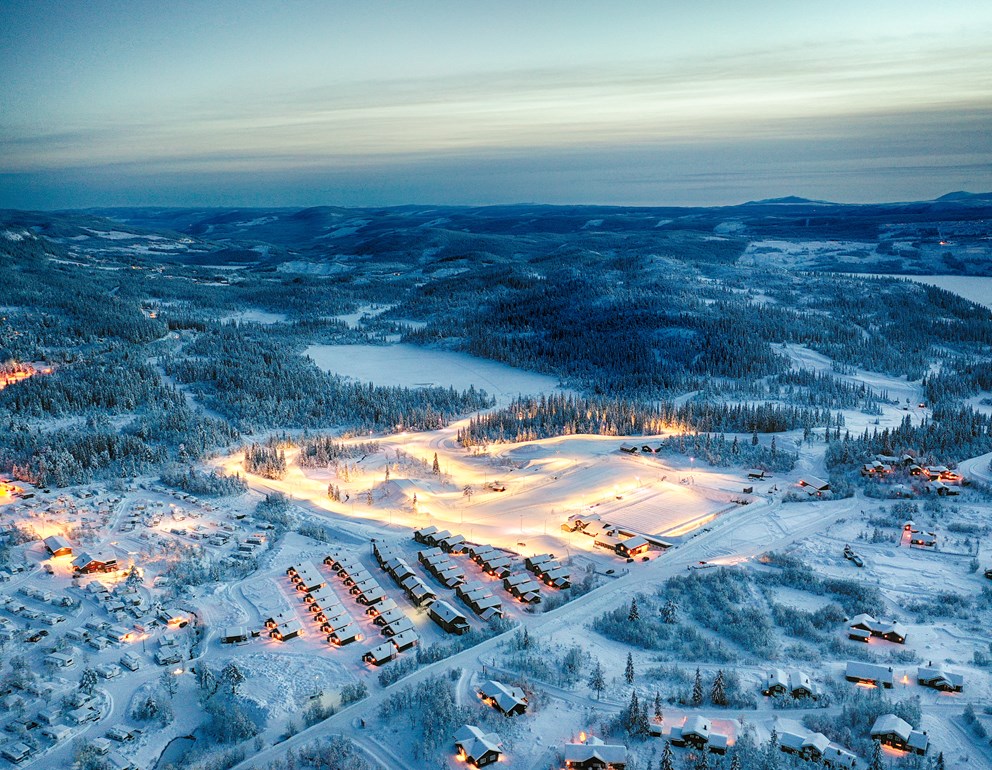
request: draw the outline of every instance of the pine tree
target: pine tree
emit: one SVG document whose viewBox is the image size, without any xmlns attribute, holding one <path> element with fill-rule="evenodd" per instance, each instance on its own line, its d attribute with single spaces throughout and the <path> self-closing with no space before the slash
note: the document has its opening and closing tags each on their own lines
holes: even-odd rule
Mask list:
<svg viewBox="0 0 992 770">
<path fill-rule="evenodd" d="M 661 697 L 660 692 L 656 691 L 654 698 L 654 716 L 659 723 L 663 721 L 663 710 Z"/>
<path fill-rule="evenodd" d="M 245 677 L 236 664 L 232 661 L 225 665 L 221 673 L 221 677 L 229 686 L 232 695 L 236 695 L 239 687 L 245 680 Z"/>
<path fill-rule="evenodd" d="M 726 694 L 724 673 L 721 668 L 717 673 L 714 679 L 711 692 L 711 699 L 714 705 L 721 706 L 726 706 L 728 702 Z"/>
<path fill-rule="evenodd" d="M 438 456 L 435 451 L 433 459 L 432 471 L 434 475 L 440 475 L 440 468 Z"/>
<path fill-rule="evenodd" d="M 369 507 L 374 506 L 374 500 L 373 491 L 370 487 L 366 494 L 366 502 Z"/>
<path fill-rule="evenodd" d="M 659 770 L 675 770 L 674 757 L 674 753 L 670 741 L 666 740 L 663 749 L 659 766 Z"/>
<path fill-rule="evenodd" d="M 633 735 L 637 733 L 640 713 L 640 706 L 636 691 L 632 689 L 630 701 L 622 713 L 622 722 L 625 730 L 628 734 Z"/>
<path fill-rule="evenodd" d="M 691 704 L 695 707 L 701 706 L 703 702 L 704 696 L 701 673 L 699 668 L 697 667 L 695 675 L 691 700 Z"/>
<path fill-rule="evenodd" d="M 943 752 L 940 752 L 937 756 L 934 766 L 934 770 L 945 770 L 945 762 Z"/>
<path fill-rule="evenodd" d="M 735 750 L 731 757 L 730 766 L 730 770 L 742 770 L 742 762 L 739 754 Z"/>
<path fill-rule="evenodd" d="M 881 743 L 876 740 L 873 745 L 872 754 L 868 770 L 885 770 L 885 766 L 883 762 Z"/>
<path fill-rule="evenodd" d="M 634 664 L 633 663 L 632 653 L 628 652 L 628 653 L 624 675 L 625 681 L 629 684 L 633 684 L 635 676 Z"/>
<path fill-rule="evenodd" d="M 92 694 L 96 688 L 98 681 L 98 676 L 96 671 L 91 668 L 85 668 L 82 672 L 79 685 L 79 689 L 84 693 L 88 694 Z"/>
<path fill-rule="evenodd" d="M 636 622 L 639 618 L 639 613 L 636 596 L 631 601 L 628 617 L 628 621 L 632 622 Z"/>
<path fill-rule="evenodd" d="M 759 440 L 758 435 L 756 429 L 753 433 L 751 441 L 752 446 L 756 446 L 759 444 Z"/>
<path fill-rule="evenodd" d="M 390 478 L 390 466 L 388 462 L 387 462 L 385 466 L 385 481 L 389 482 Z"/>
<path fill-rule="evenodd" d="M 710 770 L 709 759 L 709 752 L 704 748 L 699 751 L 694 766 L 694 770 Z"/>
<path fill-rule="evenodd" d="M 597 658 L 590 676 L 589 683 L 590 688 L 594 690 L 597 694 L 597 699 L 599 699 L 603 690 L 605 689 L 606 683 L 604 674 L 601 663 Z"/>
</svg>

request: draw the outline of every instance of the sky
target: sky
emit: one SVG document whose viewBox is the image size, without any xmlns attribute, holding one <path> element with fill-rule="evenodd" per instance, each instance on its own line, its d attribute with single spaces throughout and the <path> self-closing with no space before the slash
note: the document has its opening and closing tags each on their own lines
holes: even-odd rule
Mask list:
<svg viewBox="0 0 992 770">
<path fill-rule="evenodd" d="M 757 0 L 634 1 L 536 0 L 483 3 L 467 0 L 333 2 L 308 0 L 112 1 L 0 1 L 0 207 L 44 209 L 101 206 L 261 206 L 538 203 L 717 205 L 788 195 L 851 202 L 926 200 L 954 190 L 992 191 L 992 2 L 965 0 L 832 0 L 828 2 Z"/>
</svg>

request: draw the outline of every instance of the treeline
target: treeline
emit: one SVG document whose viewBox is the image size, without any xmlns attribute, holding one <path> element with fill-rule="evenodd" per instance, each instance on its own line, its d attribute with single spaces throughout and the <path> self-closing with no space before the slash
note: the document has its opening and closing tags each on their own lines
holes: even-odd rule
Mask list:
<svg viewBox="0 0 992 770">
<path fill-rule="evenodd" d="M 927 375 L 923 380 L 924 393 L 929 402 L 937 404 L 969 397 L 983 391 L 992 390 L 992 361 L 973 361 L 959 362 L 953 366 L 946 366 L 939 371 Z"/>
<path fill-rule="evenodd" d="M 340 460 L 357 458 L 376 453 L 380 451 L 380 444 L 374 441 L 370 442 L 344 443 L 327 436 L 305 436 L 293 442 L 300 447 L 300 451 L 297 461 L 301 467 L 312 468 L 326 468 Z"/>
<path fill-rule="evenodd" d="M 587 434 L 616 436 L 633 435 L 656 435 L 668 431 L 712 433 L 732 432 L 753 433 L 777 432 L 799 428 L 811 428 L 831 424 L 831 413 L 824 409 L 772 404 L 729 404 L 691 401 L 681 404 L 666 403 L 650 404 L 620 399 L 590 398 L 561 394 L 547 396 L 519 398 L 503 409 L 473 417 L 466 428 L 459 429 L 458 440 L 465 447 L 494 442 L 519 442 L 566 435 Z"/>
<path fill-rule="evenodd" d="M 284 477 L 287 469 L 287 464 L 284 450 L 272 444 L 262 444 L 254 443 L 245 449 L 244 456 L 245 471 L 271 479 L 280 479 Z"/>
<path fill-rule="evenodd" d="M 877 393 L 863 382 L 845 382 L 826 372 L 819 372 L 808 369 L 792 369 L 771 377 L 756 381 L 740 380 L 714 381 L 708 384 L 703 391 L 705 397 L 728 397 L 737 400 L 756 399 L 781 401 L 802 406 L 832 409 L 861 409 L 870 414 L 881 413 L 880 403 L 891 403 L 886 391 Z"/>
<path fill-rule="evenodd" d="M 826 452 L 826 463 L 829 468 L 850 468 L 861 464 L 876 453 L 896 455 L 912 450 L 920 457 L 944 464 L 953 463 L 992 451 L 992 417 L 970 407 L 954 406 L 936 406 L 930 416 L 915 426 L 908 414 L 896 428 L 865 430 L 860 436 L 854 437 L 846 434 L 842 440 L 832 442 Z"/>
<path fill-rule="evenodd" d="M 197 470 L 191 466 L 184 466 L 177 464 L 172 464 L 165 467 L 162 472 L 160 478 L 163 484 L 175 487 L 198 496 L 221 496 L 241 494 L 247 490 L 247 485 L 240 475 L 229 476 L 217 470 L 207 473 Z"/>
<path fill-rule="evenodd" d="M 461 393 L 449 388 L 409 389 L 351 382 L 320 370 L 313 362 L 274 342 L 257 329 L 224 325 L 199 335 L 188 347 L 183 356 L 169 356 L 164 359 L 165 370 L 180 382 L 191 386 L 210 407 L 223 414 L 242 430 L 250 431 L 277 428 L 325 428 L 346 426 L 362 430 L 433 430 L 444 426 L 454 416 L 488 406 L 493 402 L 486 394 L 472 388 Z"/>
</svg>

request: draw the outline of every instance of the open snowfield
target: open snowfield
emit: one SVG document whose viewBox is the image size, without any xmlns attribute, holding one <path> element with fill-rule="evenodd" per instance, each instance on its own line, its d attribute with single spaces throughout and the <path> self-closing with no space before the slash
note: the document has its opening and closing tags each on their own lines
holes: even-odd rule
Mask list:
<svg viewBox="0 0 992 770">
<path fill-rule="evenodd" d="M 890 275 L 885 277 L 908 279 L 918 283 L 934 286 L 954 293 L 968 300 L 992 309 L 992 277 L 984 276 L 933 275 Z"/>
<path fill-rule="evenodd" d="M 305 352 L 321 369 L 347 377 L 381 386 L 427 387 L 432 386 L 451 387 L 463 391 L 471 386 L 485 391 L 496 398 L 499 405 L 504 405 L 518 395 L 549 393 L 561 389 L 554 378 L 525 371 L 463 353 L 430 349 L 400 343 L 384 346 L 362 345 L 312 345 Z"/>
</svg>

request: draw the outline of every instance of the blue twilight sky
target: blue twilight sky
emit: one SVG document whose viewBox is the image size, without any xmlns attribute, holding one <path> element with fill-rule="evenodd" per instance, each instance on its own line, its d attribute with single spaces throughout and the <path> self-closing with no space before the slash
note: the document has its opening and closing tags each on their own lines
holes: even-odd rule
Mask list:
<svg viewBox="0 0 992 770">
<path fill-rule="evenodd" d="M 790 194 L 846 201 L 921 199 L 958 189 L 992 190 L 992 3 L 987 0 L 833 0 L 814 4 L 800 0 L 595 1 L 587 0 L 348 2 L 221 0 L 194 2 L 147 0 L 0 0 L 0 207 L 49 208 L 109 205 L 267 205 L 544 202 L 555 203 L 717 204 Z"/>
</svg>

